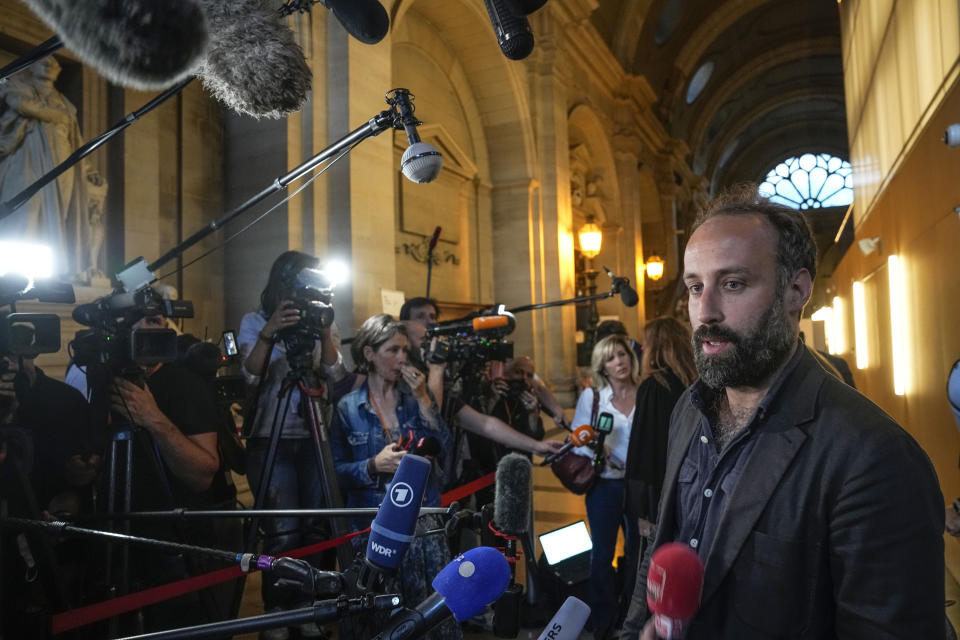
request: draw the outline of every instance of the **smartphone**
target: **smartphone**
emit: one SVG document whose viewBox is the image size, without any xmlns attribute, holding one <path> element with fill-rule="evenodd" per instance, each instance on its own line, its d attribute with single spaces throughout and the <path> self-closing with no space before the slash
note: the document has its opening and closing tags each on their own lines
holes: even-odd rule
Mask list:
<svg viewBox="0 0 960 640">
<path fill-rule="evenodd" d="M 614 420 L 612 414 L 608 412 L 601 412 L 598 417 L 595 429 L 596 433 L 608 434 L 612 432 Z"/>
<path fill-rule="evenodd" d="M 225 353 L 228 357 L 238 355 L 238 349 L 234 331 L 230 330 L 223 332 L 222 336 L 224 345 Z"/>
</svg>

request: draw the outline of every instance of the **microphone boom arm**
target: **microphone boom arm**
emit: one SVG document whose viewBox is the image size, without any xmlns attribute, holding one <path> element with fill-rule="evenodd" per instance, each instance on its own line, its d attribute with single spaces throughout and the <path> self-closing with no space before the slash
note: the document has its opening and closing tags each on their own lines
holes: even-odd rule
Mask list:
<svg viewBox="0 0 960 640">
<path fill-rule="evenodd" d="M 604 293 L 578 297 L 567 299 L 519 306 L 508 309 L 509 312 L 514 313 L 529 311 L 547 308 L 562 306 L 570 304 L 576 304 L 609 298 L 614 296 L 617 292 L 611 291 Z"/>
<path fill-rule="evenodd" d="M 39 191 L 111 139 L 138 120 L 144 115 L 181 91 L 194 79 L 191 77 L 171 87 L 151 100 L 143 106 L 127 115 L 108 130 L 97 137 L 80 146 L 64 160 L 8 201 L 0 203 L 0 221 L 7 217 L 32 198 Z"/>
<path fill-rule="evenodd" d="M 162 255 L 146 267 L 152 272 L 177 257 L 204 238 L 266 198 L 284 188 L 290 183 L 315 169 L 320 164 L 341 152 L 367 139 L 397 126 L 398 114 L 392 107 L 381 112 L 362 125 L 283 176 L 276 178 L 272 184 L 199 230 Z"/>
</svg>

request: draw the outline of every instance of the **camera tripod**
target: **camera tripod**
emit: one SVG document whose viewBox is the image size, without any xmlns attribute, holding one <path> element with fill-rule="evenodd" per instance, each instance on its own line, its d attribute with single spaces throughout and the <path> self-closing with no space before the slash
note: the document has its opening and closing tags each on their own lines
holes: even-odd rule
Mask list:
<svg viewBox="0 0 960 640">
<path fill-rule="evenodd" d="M 284 340 L 289 369 L 281 383 L 273 413 L 266 455 L 262 466 L 253 509 L 263 509 L 273 474 L 282 433 L 291 409 L 295 392 L 300 391 L 296 409 L 303 418 L 310 435 L 311 447 L 317 470 L 323 504 L 310 507 L 341 508 L 342 502 L 329 440 L 328 410 L 323 398 L 323 382 L 313 368 L 314 339 L 303 340 L 300 334 L 292 334 Z M 243 550 L 254 550 L 259 537 L 260 516 L 252 516 L 248 522 Z M 349 547 L 340 545 L 335 552 L 342 571 L 351 566 L 354 555 Z M 349 528 L 342 518 L 332 518 L 328 520 L 330 537 L 335 538 L 348 532 Z M 234 612 L 238 611 L 245 581 L 241 579 L 237 583 L 234 593 Z M 273 351 L 267 357 L 260 377 L 262 389 Z M 255 409 L 245 415 L 244 433 L 249 433 L 249 423 L 254 417 Z M 262 394 L 258 389 L 258 399 Z"/>
<path fill-rule="evenodd" d="M 87 383 L 91 391 L 91 411 L 95 425 L 100 425 L 107 438 L 105 479 L 99 484 L 106 496 L 95 495 L 95 509 L 104 511 L 110 520 L 109 530 L 128 535 L 132 532 L 132 521 L 121 516 L 132 511 L 134 494 L 134 483 L 150 477 L 156 479 L 158 503 L 168 508 L 178 507 L 171 481 L 160 453 L 149 434 L 137 435 L 138 427 L 126 415 L 110 410 L 110 396 L 116 377 L 122 377 L 140 386 L 146 386 L 146 376 L 139 366 L 131 362 L 122 367 L 106 362 L 86 364 Z M 108 541 L 103 560 L 105 585 L 111 596 L 122 595 L 131 591 L 131 549 L 125 545 L 118 550 Z M 198 593 L 204 613 L 217 611 L 215 597 L 206 589 Z M 192 556 L 183 556 L 184 570 L 189 574 L 199 573 L 201 568 Z M 178 539 L 188 539 L 183 522 L 174 522 L 170 533 Z M 109 622 L 111 635 L 116 635 L 119 622 L 116 617 Z M 139 613 L 134 625 L 137 630 L 142 630 L 143 620 Z"/>
</svg>

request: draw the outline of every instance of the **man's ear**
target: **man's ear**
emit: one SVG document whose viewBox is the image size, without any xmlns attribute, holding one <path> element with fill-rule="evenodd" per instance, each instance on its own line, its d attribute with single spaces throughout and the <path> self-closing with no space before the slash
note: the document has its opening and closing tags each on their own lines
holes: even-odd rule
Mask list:
<svg viewBox="0 0 960 640">
<path fill-rule="evenodd" d="M 809 271 L 805 268 L 801 268 L 796 271 L 791 279 L 787 284 L 784 297 L 784 302 L 786 310 L 789 314 L 799 314 L 802 310 L 809 300 L 812 292 L 812 279 Z"/>
</svg>

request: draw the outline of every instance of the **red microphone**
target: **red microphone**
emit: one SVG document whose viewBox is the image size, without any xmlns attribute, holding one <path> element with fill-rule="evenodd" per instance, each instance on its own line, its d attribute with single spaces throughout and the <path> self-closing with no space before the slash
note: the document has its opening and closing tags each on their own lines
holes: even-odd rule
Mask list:
<svg viewBox="0 0 960 640">
<path fill-rule="evenodd" d="M 699 607 L 703 581 L 704 567 L 698 555 L 688 545 L 680 543 L 667 543 L 656 550 L 652 555 L 647 577 L 647 601 L 649 610 L 654 616 L 654 624 L 657 636 L 665 640 L 672 640 L 682 638 L 686 632 L 689 620 L 693 617 Z"/>
</svg>

